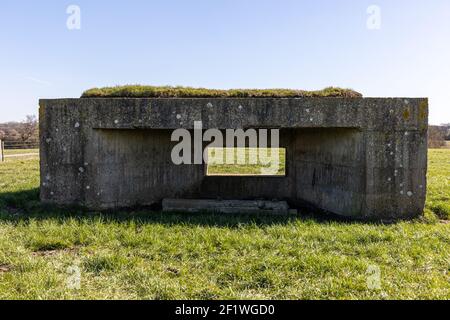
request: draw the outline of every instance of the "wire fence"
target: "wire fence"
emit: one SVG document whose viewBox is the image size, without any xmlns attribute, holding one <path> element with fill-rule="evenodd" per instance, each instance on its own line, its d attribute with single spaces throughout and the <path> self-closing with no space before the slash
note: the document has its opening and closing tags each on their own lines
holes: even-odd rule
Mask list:
<svg viewBox="0 0 450 320">
<path fill-rule="evenodd" d="M 8 141 L 4 141 L 0 140 L 0 162 L 4 162 L 8 158 L 14 159 L 26 157 L 34 157 L 39 156 L 39 142 L 28 142 Z"/>
<path fill-rule="evenodd" d="M 35 141 L 24 141 L 26 142 L 18 141 L 12 141 L 4 140 L 4 148 L 7 149 L 38 149 L 39 147 L 39 142 Z"/>
</svg>

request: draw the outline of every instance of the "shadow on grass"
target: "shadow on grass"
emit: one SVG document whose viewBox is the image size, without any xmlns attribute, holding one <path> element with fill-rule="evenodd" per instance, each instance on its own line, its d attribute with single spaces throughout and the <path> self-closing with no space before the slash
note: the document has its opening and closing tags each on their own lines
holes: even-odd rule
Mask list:
<svg viewBox="0 0 450 320">
<path fill-rule="evenodd" d="M 237 214 L 199 213 L 168 213 L 150 208 L 140 207 L 110 211 L 93 211 L 77 206 L 60 206 L 41 203 L 39 199 L 39 188 L 16 192 L 0 193 L 0 221 L 7 221 L 13 223 L 26 222 L 32 220 L 42 221 L 49 220 L 56 220 L 62 223 L 71 219 L 83 221 L 96 221 L 100 219 L 105 222 L 126 223 L 132 221 L 139 224 L 185 225 L 236 228 L 245 225 L 252 225 L 265 226 L 286 224 L 298 221 L 309 221 L 324 224 L 334 223 L 357 224 L 380 224 L 380 222 L 364 222 L 350 219 L 327 213 L 314 211 L 310 209 L 300 210 L 299 215 L 253 214 Z"/>
</svg>

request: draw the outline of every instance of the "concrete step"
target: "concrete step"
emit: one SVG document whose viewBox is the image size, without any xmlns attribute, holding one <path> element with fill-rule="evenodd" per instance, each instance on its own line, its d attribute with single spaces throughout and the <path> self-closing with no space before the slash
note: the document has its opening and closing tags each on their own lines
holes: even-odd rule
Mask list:
<svg viewBox="0 0 450 320">
<path fill-rule="evenodd" d="M 227 214 L 277 214 L 284 215 L 296 213 L 296 209 L 291 211 L 286 201 L 238 200 L 214 200 L 192 199 L 164 199 L 162 203 L 163 208 L 163 212 L 186 212 L 190 213 L 211 212 Z"/>
</svg>

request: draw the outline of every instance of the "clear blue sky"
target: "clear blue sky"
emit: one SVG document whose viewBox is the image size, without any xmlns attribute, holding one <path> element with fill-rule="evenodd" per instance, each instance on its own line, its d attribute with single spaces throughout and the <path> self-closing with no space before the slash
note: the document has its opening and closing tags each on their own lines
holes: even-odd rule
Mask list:
<svg viewBox="0 0 450 320">
<path fill-rule="evenodd" d="M 181 85 L 220 88 L 263 88 L 282 87 L 308 89 L 319 89 L 330 85 L 355 88 L 366 96 L 430 96 L 431 122 L 437 124 L 450 121 L 450 0 L 371 0 L 190 0 L 113 0 L 75 0 L 71 1 L 53 0 L 0 0 L 0 121 L 20 120 L 28 114 L 37 114 L 38 98 L 77 97 L 89 87 L 123 84 Z M 68 30 L 66 9 L 73 3 L 81 8 L 81 30 Z M 374 3 L 381 8 L 381 30 L 367 29 L 367 8 Z"/>
</svg>

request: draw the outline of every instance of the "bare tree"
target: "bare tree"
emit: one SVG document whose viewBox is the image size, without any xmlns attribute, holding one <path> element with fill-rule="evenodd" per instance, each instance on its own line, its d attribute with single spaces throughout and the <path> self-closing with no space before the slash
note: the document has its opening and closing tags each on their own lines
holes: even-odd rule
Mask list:
<svg viewBox="0 0 450 320">
<path fill-rule="evenodd" d="M 450 123 L 445 123 L 447 124 L 442 124 L 443 128 L 444 126 L 446 131 L 445 136 L 445 140 L 450 141 Z"/>
<path fill-rule="evenodd" d="M 21 139 L 22 142 L 36 142 L 38 139 L 38 121 L 36 116 L 32 115 L 27 115 L 26 120 L 22 122 L 20 127 L 19 128 L 19 132 Z"/>
</svg>

